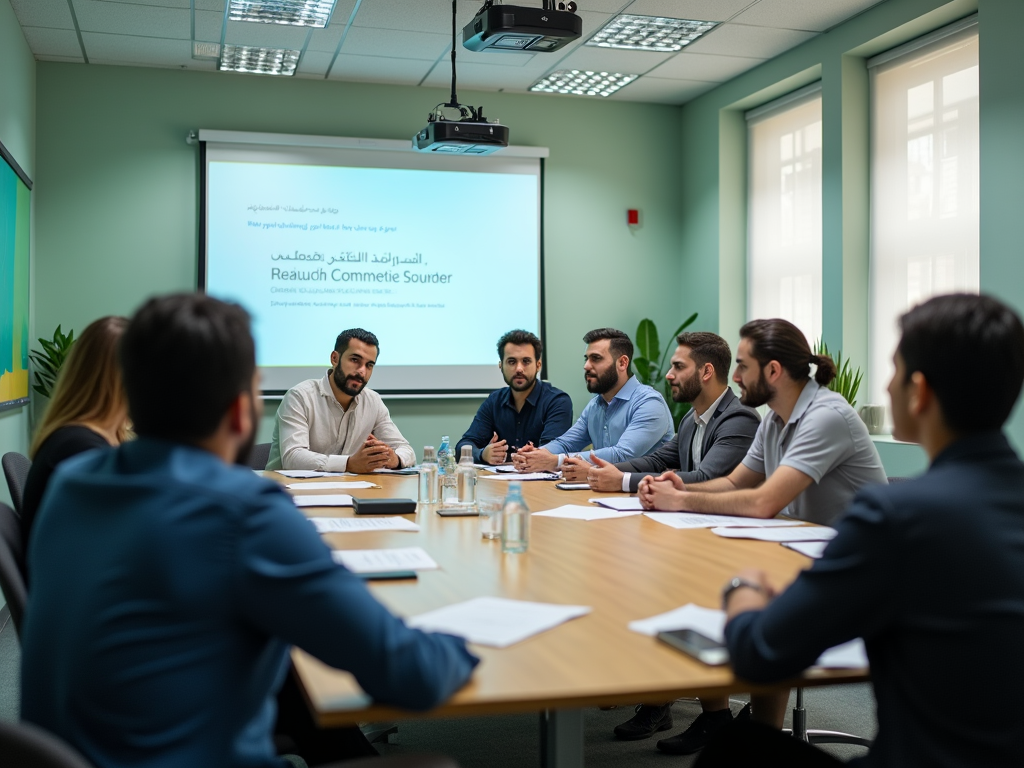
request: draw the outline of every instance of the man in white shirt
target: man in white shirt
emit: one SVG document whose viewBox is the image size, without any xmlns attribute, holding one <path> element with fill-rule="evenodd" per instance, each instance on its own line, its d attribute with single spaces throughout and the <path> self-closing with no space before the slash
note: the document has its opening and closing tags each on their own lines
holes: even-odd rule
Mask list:
<svg viewBox="0 0 1024 768">
<path fill-rule="evenodd" d="M 307 380 L 293 387 L 285 396 L 278 410 L 267 469 L 304 469 L 341 472 L 368 473 L 376 469 L 409 467 L 416 463 L 415 453 L 393 422 L 379 394 L 366 388 L 379 355 L 379 343 L 375 335 L 359 328 L 343 331 L 337 338 L 335 348 L 330 357 L 331 367 L 323 378 Z"/>
</svg>

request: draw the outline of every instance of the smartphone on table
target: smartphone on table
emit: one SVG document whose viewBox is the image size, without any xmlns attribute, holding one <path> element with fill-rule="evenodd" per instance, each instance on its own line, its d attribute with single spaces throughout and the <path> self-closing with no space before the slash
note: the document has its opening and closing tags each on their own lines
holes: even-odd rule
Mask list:
<svg viewBox="0 0 1024 768">
<path fill-rule="evenodd" d="M 676 630 L 659 632 L 657 636 L 661 641 L 709 666 L 720 666 L 729 663 L 729 654 L 725 644 L 691 629 Z"/>
</svg>

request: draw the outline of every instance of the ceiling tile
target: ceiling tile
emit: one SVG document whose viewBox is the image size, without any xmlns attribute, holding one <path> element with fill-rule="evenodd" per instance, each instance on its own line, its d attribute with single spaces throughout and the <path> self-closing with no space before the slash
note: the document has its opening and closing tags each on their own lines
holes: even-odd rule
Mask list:
<svg viewBox="0 0 1024 768">
<path fill-rule="evenodd" d="M 66 29 L 74 29 L 74 23 L 66 0 L 10 0 L 13 8 L 21 26 L 46 27 Z"/>
<path fill-rule="evenodd" d="M 190 0 L 100 0 L 103 2 L 155 6 L 190 9 Z"/>
<path fill-rule="evenodd" d="M 149 37 L 83 32 L 83 38 L 86 52 L 90 59 L 96 63 L 126 63 L 164 66 L 191 65 L 194 61 L 191 57 L 191 42 L 187 40 L 159 39 Z"/>
<path fill-rule="evenodd" d="M 451 3 L 446 0 L 363 0 L 354 22 L 354 26 L 437 33 L 451 38 Z M 464 26 L 475 16 L 480 4 L 475 1 L 465 2 L 458 5 L 457 29 L 459 36 Z"/>
<path fill-rule="evenodd" d="M 227 0 L 195 0 L 195 6 L 197 11 L 201 10 L 218 12 L 223 16 Z"/>
<path fill-rule="evenodd" d="M 586 8 L 580 8 L 577 12 L 578 16 L 589 11 L 593 11 L 615 15 L 619 14 L 625 7 L 629 5 L 630 0 L 580 0 L 579 4 L 584 4 Z"/>
<path fill-rule="evenodd" d="M 311 51 L 307 50 L 300 58 L 296 72 L 296 76 L 317 77 L 323 78 L 329 65 L 333 57 L 333 53 L 318 51 Z"/>
<path fill-rule="evenodd" d="M 97 32 L 118 35 L 189 40 L 191 36 L 191 23 L 189 10 L 185 9 L 156 7 L 133 4 L 106 2 L 102 0 L 74 0 L 74 5 L 80 28 L 84 32 Z"/>
<path fill-rule="evenodd" d="M 725 82 L 762 63 L 764 59 L 706 54 L 685 50 L 647 74 L 659 78 L 680 79 L 718 83 Z"/>
<path fill-rule="evenodd" d="M 281 25 L 246 22 L 229 22 L 225 39 L 226 44 L 297 50 L 301 50 L 305 42 L 308 32 L 308 28 L 291 25 Z"/>
<path fill-rule="evenodd" d="M 81 49 L 77 35 L 74 30 L 28 27 L 22 27 L 31 51 L 35 55 L 49 55 L 75 57 L 81 58 Z"/>
<path fill-rule="evenodd" d="M 816 33 L 773 28 L 749 26 L 729 23 L 716 28 L 690 45 L 687 50 L 695 52 L 765 58 L 771 58 L 814 37 Z"/>
<path fill-rule="evenodd" d="M 528 68 L 517 68 L 498 65 L 478 64 L 469 64 L 458 67 L 458 90 L 473 90 L 496 91 L 500 89 L 525 90 L 540 78 L 542 73 Z M 451 69 L 442 63 L 435 67 L 423 83 L 423 86 L 445 88 L 450 87 L 451 77 Z"/>
<path fill-rule="evenodd" d="M 603 71 L 642 75 L 671 58 L 674 54 L 640 51 L 620 50 L 581 46 L 555 66 L 548 68 L 552 70 L 575 69 Z"/>
<path fill-rule="evenodd" d="M 41 61 L 48 61 L 72 63 L 84 63 L 84 59 L 80 55 L 76 57 L 45 55 L 38 55 L 36 58 Z"/>
<path fill-rule="evenodd" d="M 829 29 L 856 14 L 883 1 L 881 0 L 761 0 L 758 4 L 738 15 L 733 21 L 749 25 L 803 30 L 823 31 Z"/>
<path fill-rule="evenodd" d="M 415 32 L 359 27 L 352 26 L 342 48 L 342 53 L 350 55 L 359 55 L 398 58 L 419 59 L 434 61 L 447 50 L 450 44 L 450 39 L 443 35 L 423 32 Z"/>
<path fill-rule="evenodd" d="M 340 54 L 330 73 L 330 79 L 358 82 L 368 82 L 410 85 L 418 84 L 431 67 L 433 62 L 421 60 L 364 56 L 356 56 Z M 430 104 L 424 108 L 429 109 Z"/>
<path fill-rule="evenodd" d="M 211 42 L 220 42 L 223 23 L 223 13 L 197 10 L 195 14 L 195 40 Z"/>
<path fill-rule="evenodd" d="M 669 80 L 645 76 L 621 89 L 608 98 L 612 100 L 625 101 L 648 102 L 677 105 L 682 104 L 715 87 L 713 83 L 682 80 Z"/>
<path fill-rule="evenodd" d="M 758 0 L 634 0 L 623 13 L 696 20 L 719 21 L 726 21 Z"/>
</svg>

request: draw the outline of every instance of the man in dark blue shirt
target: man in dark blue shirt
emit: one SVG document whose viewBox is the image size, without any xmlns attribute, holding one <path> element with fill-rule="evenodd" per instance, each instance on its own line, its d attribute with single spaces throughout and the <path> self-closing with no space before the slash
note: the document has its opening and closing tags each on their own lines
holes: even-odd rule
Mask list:
<svg viewBox="0 0 1024 768">
<path fill-rule="evenodd" d="M 970 294 L 934 297 L 901 318 L 902 337 L 894 357 L 895 373 L 889 385 L 895 438 L 920 443 L 932 460 L 925 475 L 909 482 L 863 488 L 837 526 L 838 533 L 820 558 L 777 598 L 761 572 L 745 571 L 728 584 L 723 597 L 730 618 L 725 633 L 736 675 L 756 683 L 790 680 L 830 647 L 860 636 L 865 640 L 877 705 L 878 735 L 868 755 L 855 761 L 863 766 L 1024 766 L 1024 700 L 1004 693 L 1024 687 L 1024 465 L 1001 432 L 1024 383 L 1024 327 L 1015 313 L 992 298 Z M 736 724 L 708 746 L 698 765 L 834 765 L 836 760 L 799 741 L 748 723 Z M 975 369 L 988 371 L 983 390 L 973 393 L 967 379 Z M 801 762 L 792 750 L 805 752 Z"/>
<path fill-rule="evenodd" d="M 242 308 L 197 294 L 152 299 L 136 313 L 122 339 L 121 361 L 132 421 L 139 438 L 114 450 L 70 459 L 55 475 L 40 510 L 28 554 L 34 579 L 22 641 L 22 717 L 65 738 L 97 768 L 207 766 L 248 768 L 282 766 L 272 746 L 276 693 L 288 668 L 290 647 L 295 644 L 328 664 L 350 671 L 372 699 L 410 709 L 427 709 L 442 702 L 467 681 L 477 661 L 458 638 L 411 630 L 379 604 L 356 577 L 333 562 L 329 549 L 279 486 L 240 466 L 252 446 L 259 416 L 258 378 L 248 316 Z"/>
<path fill-rule="evenodd" d="M 481 405 L 470 427 L 456 446 L 456 457 L 460 456 L 462 445 L 473 446 L 474 462 L 495 465 L 505 463 L 508 454 L 531 443 L 536 447 L 549 442 L 566 432 L 572 424 L 572 402 L 568 394 L 538 379 L 542 365 L 542 343 L 536 335 L 522 330 L 512 330 L 498 340 L 499 368 L 508 387 L 492 392 Z"/>
</svg>

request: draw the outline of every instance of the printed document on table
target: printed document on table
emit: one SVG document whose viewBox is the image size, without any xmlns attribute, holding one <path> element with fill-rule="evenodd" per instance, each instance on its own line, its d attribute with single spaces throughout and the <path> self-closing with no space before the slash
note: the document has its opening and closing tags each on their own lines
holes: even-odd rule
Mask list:
<svg viewBox="0 0 1024 768">
<path fill-rule="evenodd" d="M 352 496 L 347 494 L 307 494 L 309 495 L 292 496 L 292 501 L 299 507 L 349 507 L 353 506 Z"/>
<path fill-rule="evenodd" d="M 371 573 L 395 571 L 414 571 L 439 569 L 438 564 L 420 547 L 367 550 L 336 550 L 332 552 L 333 559 L 355 573 Z"/>
<path fill-rule="evenodd" d="M 517 470 L 513 464 L 506 464 L 502 465 L 498 465 L 490 467 L 490 471 L 498 473 L 516 473 Z"/>
<path fill-rule="evenodd" d="M 727 527 L 743 527 L 760 528 L 801 526 L 803 521 L 784 519 L 765 519 L 684 512 L 648 512 L 644 515 L 654 521 L 678 529 L 685 529 Z"/>
<path fill-rule="evenodd" d="M 462 637 L 470 642 L 500 648 L 504 648 L 570 620 L 589 613 L 592 609 L 586 606 L 548 604 L 493 597 L 479 597 L 464 602 L 451 605 L 410 618 L 406 622 L 408 626 L 427 631 L 444 632 Z"/>
<path fill-rule="evenodd" d="M 345 518 L 323 517 L 313 517 L 309 519 L 319 533 L 341 533 L 371 531 L 405 531 L 416 532 L 420 530 L 419 525 L 403 517 L 397 516 L 390 517 Z"/>
<path fill-rule="evenodd" d="M 559 479 L 560 473 L 538 472 L 536 473 L 507 473 L 496 475 L 488 475 L 482 476 L 478 479 L 485 480 L 516 481 L 553 480 Z"/>
<path fill-rule="evenodd" d="M 640 515 L 640 511 L 618 511 L 596 507 L 581 505 L 565 505 L 558 507 L 533 513 L 534 516 L 552 517 L 590 521 L 594 520 L 619 518 Z"/>
<path fill-rule="evenodd" d="M 806 556 L 815 559 L 821 558 L 828 543 L 827 541 L 810 541 L 808 542 L 783 542 L 782 546 L 786 547 Z"/>
<path fill-rule="evenodd" d="M 634 496 L 626 497 L 619 496 L 615 497 L 591 498 L 587 501 L 618 511 L 644 511 L 638 496 Z"/>
<path fill-rule="evenodd" d="M 317 470 L 271 470 L 286 477 L 298 479 L 311 478 L 315 478 L 331 476 L 356 476 L 354 473 L 346 472 L 316 471 Z"/>
<path fill-rule="evenodd" d="M 818 658 L 815 666 L 823 668 L 850 668 L 855 669 L 867 667 L 869 662 L 863 640 L 858 638 L 827 650 Z"/>
<path fill-rule="evenodd" d="M 727 538 L 739 538 L 775 542 L 814 541 L 827 541 L 835 537 L 837 533 L 835 529 L 824 526 L 807 526 L 795 528 L 718 528 L 713 528 L 712 533 Z"/>
<path fill-rule="evenodd" d="M 329 482 L 312 484 L 306 483 L 294 483 L 285 485 L 289 489 L 326 490 L 343 490 L 358 489 L 379 488 L 380 486 L 367 481 L 346 481 L 344 482 Z"/>
</svg>

